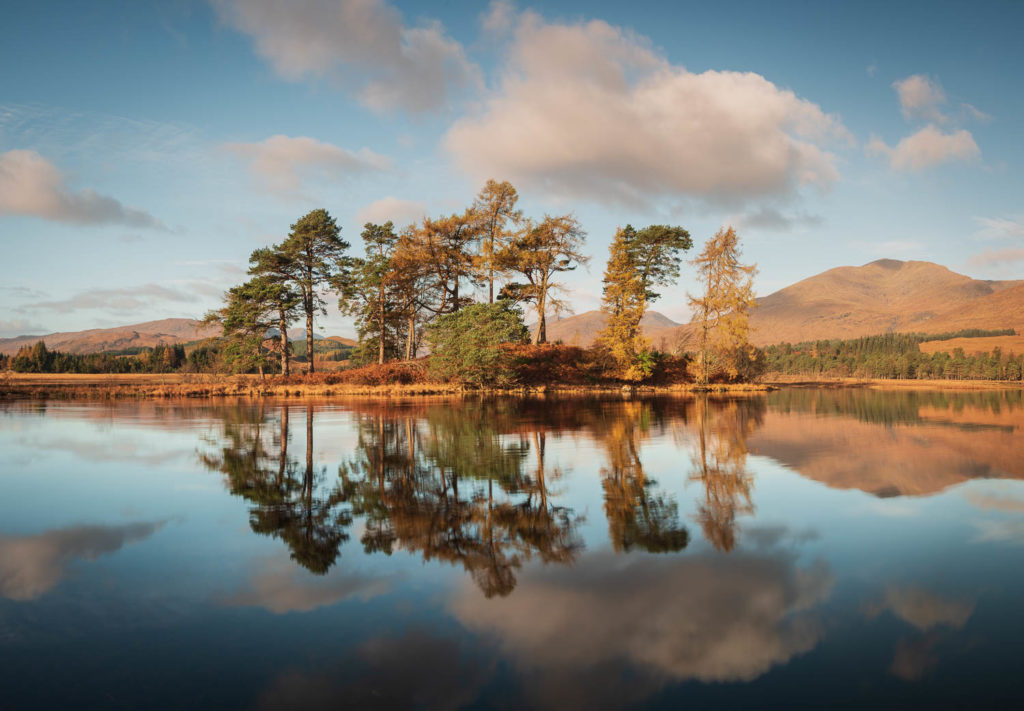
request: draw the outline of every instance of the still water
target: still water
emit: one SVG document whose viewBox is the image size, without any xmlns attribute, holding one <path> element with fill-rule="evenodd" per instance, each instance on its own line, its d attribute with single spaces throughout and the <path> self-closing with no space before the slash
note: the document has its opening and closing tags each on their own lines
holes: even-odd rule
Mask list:
<svg viewBox="0 0 1024 711">
<path fill-rule="evenodd" d="M 1024 698 L 1024 406 L 1020 391 L 973 393 L 794 390 L 746 398 L 548 399 L 322 403 L 84 402 L 0 404 L 0 708 L 612 708 L 852 707 L 1021 708 Z"/>
</svg>

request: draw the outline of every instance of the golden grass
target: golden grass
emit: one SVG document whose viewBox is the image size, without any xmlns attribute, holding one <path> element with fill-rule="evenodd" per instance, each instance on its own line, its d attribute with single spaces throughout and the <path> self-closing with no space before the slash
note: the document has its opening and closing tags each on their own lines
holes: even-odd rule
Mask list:
<svg viewBox="0 0 1024 711">
<path fill-rule="evenodd" d="M 653 393 L 658 394 L 703 392 L 730 393 L 760 392 L 773 389 L 771 384 L 716 384 L 704 388 L 691 384 L 664 386 L 571 385 L 567 386 L 546 385 L 500 389 L 474 389 L 451 383 L 425 383 L 378 385 L 281 383 L 272 378 L 261 381 L 258 376 L 247 375 L 227 376 L 220 375 L 146 374 L 107 375 L 59 374 L 7 374 L 0 375 L 0 399 L 29 398 L 83 398 L 104 399 L 127 398 L 181 398 L 236 397 L 259 398 L 317 398 L 350 397 L 394 398 L 426 395 L 495 394 L 612 394 Z"/>
<path fill-rule="evenodd" d="M 811 376 L 773 374 L 764 379 L 765 384 L 780 387 L 849 387 L 879 389 L 925 390 L 983 390 L 1006 389 L 1012 390 L 1024 388 L 1024 382 L 977 380 L 956 380 L 934 379 L 919 380 L 913 379 L 896 379 Z"/>
<path fill-rule="evenodd" d="M 952 353 L 955 348 L 962 348 L 966 355 L 977 353 L 988 353 L 998 346 L 1006 355 L 1013 351 L 1016 355 L 1024 353 L 1024 335 L 1013 335 L 1011 336 L 1000 336 L 969 338 L 958 338 L 941 341 L 925 341 L 920 344 L 920 349 L 923 353 L 930 354 L 942 352 Z"/>
</svg>

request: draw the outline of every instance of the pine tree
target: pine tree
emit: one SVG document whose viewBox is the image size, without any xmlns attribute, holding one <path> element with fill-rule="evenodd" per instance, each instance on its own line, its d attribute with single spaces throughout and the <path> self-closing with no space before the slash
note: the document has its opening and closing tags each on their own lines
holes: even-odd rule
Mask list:
<svg viewBox="0 0 1024 711">
<path fill-rule="evenodd" d="M 631 380 L 638 380 L 650 374 L 650 362 L 640 356 L 649 350 L 649 343 L 642 335 L 641 322 L 649 304 L 661 296 L 653 287 L 668 286 L 679 278 L 680 253 L 693 246 L 689 233 L 682 228 L 663 225 L 652 225 L 638 231 L 629 225 L 618 230 L 610 248 L 609 260 L 604 279 L 604 295 L 602 310 L 606 314 L 607 322 L 599 337 L 599 342 L 616 362 L 621 377 Z"/>
</svg>

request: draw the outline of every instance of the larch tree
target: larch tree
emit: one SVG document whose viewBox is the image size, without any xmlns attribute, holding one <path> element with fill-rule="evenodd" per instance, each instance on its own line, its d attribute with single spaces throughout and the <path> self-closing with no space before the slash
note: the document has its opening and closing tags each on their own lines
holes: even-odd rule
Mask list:
<svg viewBox="0 0 1024 711">
<path fill-rule="evenodd" d="M 629 225 L 618 230 L 610 248 L 609 260 L 604 277 L 604 296 L 602 308 L 607 317 L 607 323 L 598 338 L 618 364 L 624 378 L 639 379 L 649 374 L 648 369 L 639 359 L 639 354 L 647 351 L 649 345 L 642 335 L 641 323 L 649 304 L 662 295 L 653 289 L 671 285 L 678 279 L 681 259 L 680 253 L 693 247 L 691 237 L 686 230 L 678 226 L 652 225 L 638 231 Z"/>
<path fill-rule="evenodd" d="M 437 293 L 438 298 L 430 308 L 436 314 L 455 312 L 470 302 L 463 289 L 473 277 L 473 246 L 480 237 L 480 225 L 471 209 L 462 213 L 434 219 L 426 218 L 416 230 L 414 253 L 410 256 L 421 265 L 430 276 L 432 287 Z"/>
<path fill-rule="evenodd" d="M 645 303 L 645 291 L 637 273 L 636 265 L 631 252 L 631 243 L 636 234 L 633 228 L 628 226 L 618 229 L 609 249 L 609 257 L 604 276 L 602 311 L 606 314 L 606 324 L 598 336 L 598 341 L 616 363 L 621 375 L 628 379 L 639 379 L 640 374 L 636 364 L 637 354 L 646 347 L 640 332 L 640 323 L 643 316 Z"/>
<path fill-rule="evenodd" d="M 393 283 L 392 287 L 397 310 L 405 321 L 405 360 L 412 360 L 416 355 L 418 345 L 422 337 L 422 325 L 430 313 L 439 313 L 443 290 L 438 282 L 434 280 L 431 266 L 423 261 L 422 256 L 424 251 L 418 240 L 419 232 L 415 227 L 411 226 L 401 233 L 391 258 Z"/>
<path fill-rule="evenodd" d="M 517 226 L 522 219 L 522 212 L 516 209 L 518 194 L 515 188 L 507 181 L 500 182 L 490 179 L 478 194 L 472 208 L 480 224 L 480 248 L 477 257 L 478 267 L 481 277 L 486 277 L 489 303 L 493 303 L 495 295 L 494 288 L 495 275 L 502 275 L 497 262 L 497 255 L 507 246 L 513 235 L 508 225 Z"/>
<path fill-rule="evenodd" d="M 346 255 L 349 244 L 340 237 L 340 229 L 326 209 L 317 209 L 308 213 L 291 226 L 291 232 L 287 238 L 278 248 L 291 277 L 291 281 L 302 295 L 302 309 L 306 318 L 307 356 L 309 360 L 308 373 L 315 372 L 314 342 L 313 335 L 315 314 L 325 312 L 324 301 L 320 293 L 324 288 L 341 292 L 347 288 L 348 272 L 348 259 Z"/>
<path fill-rule="evenodd" d="M 745 366 L 754 357 L 756 350 L 748 341 L 748 318 L 750 309 L 757 305 L 753 293 L 753 278 L 757 271 L 756 265 L 742 265 L 738 236 L 731 226 L 718 231 L 705 245 L 701 253 L 691 262 L 697 271 L 699 283 L 703 286 L 702 296 L 689 296 L 689 303 L 694 313 L 692 321 L 697 328 L 698 350 L 697 376 L 700 384 L 707 384 L 712 374 L 712 360 L 731 380 L 743 375 Z"/>
<path fill-rule="evenodd" d="M 546 343 L 546 313 L 550 309 L 557 313 L 565 310 L 565 304 L 554 296 L 563 286 L 553 280 L 557 274 L 573 270 L 589 262 L 589 258 L 582 251 L 586 233 L 572 214 L 560 216 L 546 216 L 540 223 L 527 222 L 496 261 L 506 270 L 525 278 L 525 282 L 508 283 L 501 294 L 517 301 L 535 304 L 538 320 L 533 340 L 534 345 Z"/>
</svg>

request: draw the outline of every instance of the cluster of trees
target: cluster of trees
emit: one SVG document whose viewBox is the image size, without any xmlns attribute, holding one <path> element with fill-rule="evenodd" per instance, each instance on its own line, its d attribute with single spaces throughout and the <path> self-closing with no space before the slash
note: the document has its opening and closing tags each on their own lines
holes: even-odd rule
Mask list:
<svg viewBox="0 0 1024 711">
<path fill-rule="evenodd" d="M 846 340 L 826 340 L 802 343 L 773 345 L 765 349 L 766 366 L 769 372 L 794 375 L 910 379 L 946 379 L 955 380 L 976 379 L 1020 381 L 1024 372 L 1024 355 L 1006 354 L 999 347 L 988 353 L 967 354 L 961 347 L 950 352 L 923 353 L 918 345 L 924 341 L 1004 335 L 1013 335 L 1013 330 L 988 331 L 972 329 L 964 331 L 933 336 L 921 334 L 889 334 Z"/>
<path fill-rule="evenodd" d="M 562 286 L 555 277 L 587 261 L 581 250 L 586 236 L 573 215 L 547 216 L 539 220 L 526 219 L 516 207 L 519 195 L 511 184 L 489 180 L 470 207 L 460 213 L 427 219 L 398 231 L 392 222 L 366 224 L 362 233 L 364 256 L 351 256 L 334 218 L 324 209 L 313 210 L 294 224 L 287 238 L 279 244 L 253 252 L 250 258 L 250 280 L 227 291 L 224 307 L 207 315 L 207 321 L 222 324 L 227 341 L 226 350 L 235 370 L 263 370 L 272 358 L 280 361 L 280 371 L 288 375 L 290 354 L 286 327 L 296 319 L 305 318 L 307 347 L 312 344 L 314 316 L 325 313 L 325 293 L 336 293 L 340 311 L 356 320 L 360 345 L 351 356 L 356 363 L 415 358 L 422 345 L 427 326 L 444 315 L 456 313 L 473 303 L 473 291 L 486 287 L 487 304 L 500 299 L 536 306 L 539 316 L 534 342 L 545 342 L 545 316 L 563 306 L 557 295 Z M 271 329 L 279 333 L 277 343 L 266 338 Z M 315 371 L 315 362 L 310 360 L 309 372 Z"/>
<path fill-rule="evenodd" d="M 224 306 L 205 318 L 224 327 L 226 360 L 235 371 L 263 371 L 278 361 L 280 373 L 289 374 L 288 324 L 304 317 L 307 344 L 312 344 L 314 317 L 325 312 L 325 293 L 337 294 L 339 311 L 354 318 L 360 340 L 350 359 L 356 364 L 415 359 L 426 338 L 435 357 L 452 343 L 451 332 L 469 324 L 490 336 L 457 345 L 475 369 L 496 365 L 478 352 L 501 342 L 528 340 L 522 329 L 522 308 L 529 305 L 538 316 L 531 343 L 547 343 L 546 317 L 566 309 L 560 276 L 590 261 L 583 250 L 586 234 L 572 214 L 527 218 L 518 207 L 518 193 L 510 183 L 489 180 L 467 209 L 397 229 L 392 222 L 366 224 L 362 232 L 363 256 L 351 256 L 334 218 L 324 209 L 313 210 L 296 222 L 283 242 L 251 253 L 250 280 L 227 291 Z M 659 356 L 641 334 L 640 322 L 648 305 L 679 278 L 680 254 L 693 246 L 689 233 L 681 227 L 654 225 L 640 229 L 628 225 L 615 236 L 605 274 L 603 307 L 609 322 L 598 343 L 613 376 L 638 381 L 651 374 Z M 755 268 L 738 263 L 738 239 L 731 228 L 716 235 L 694 263 L 701 274 L 703 293 L 691 299 L 701 314 L 700 376 L 705 382 L 720 372 L 733 379 L 749 376 L 752 350 L 746 342 L 746 312 L 753 304 L 750 281 Z M 460 359 L 450 359 L 438 369 L 459 378 Z M 464 322 L 451 317 L 472 307 Z"/>
<path fill-rule="evenodd" d="M 49 350 L 41 339 L 35 345 L 22 347 L 14 356 L 0 355 L 0 370 L 8 369 L 23 373 L 169 373 L 181 370 L 190 364 L 183 345 L 157 346 L 153 348 L 134 349 L 130 352 L 110 352 L 90 354 L 73 354 Z"/>
<path fill-rule="evenodd" d="M 583 515 L 561 502 L 563 472 L 548 462 L 547 441 L 565 431 L 582 432 L 603 447 L 606 461 L 600 472 L 610 542 L 614 550 L 670 554 L 686 549 L 691 536 L 674 498 L 646 473 L 640 455 L 645 439 L 671 433 L 692 441 L 692 478 L 704 491 L 695 519 L 713 546 L 727 552 L 737 544 L 738 517 L 752 513 L 752 478 L 746 467 L 746 438 L 762 421 L 764 401 L 744 400 L 711 403 L 707 400 L 558 401 L 487 399 L 468 401 L 456 411 L 442 403 L 393 408 L 386 403 L 364 404 L 358 412 L 358 441 L 350 457 L 340 463 L 336 475 L 314 460 L 314 408 L 282 408 L 275 424 L 261 405 L 224 409 L 224 438 L 199 456 L 207 467 L 224 475 L 229 491 L 249 501 L 249 522 L 253 532 L 278 538 L 290 548 L 292 559 L 315 574 L 324 574 L 335 564 L 358 516 L 363 552 L 391 555 L 399 550 L 463 568 L 487 597 L 508 595 L 514 589 L 519 568 L 528 560 L 568 566 L 584 547 L 578 530 Z M 298 454 L 289 443 L 296 412 L 306 439 Z"/>
</svg>

